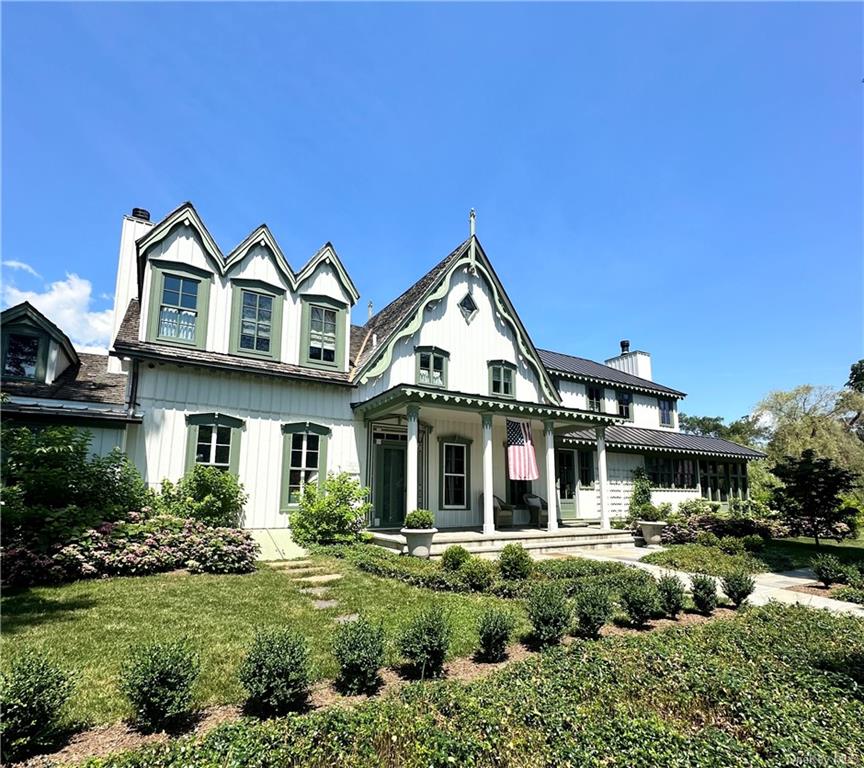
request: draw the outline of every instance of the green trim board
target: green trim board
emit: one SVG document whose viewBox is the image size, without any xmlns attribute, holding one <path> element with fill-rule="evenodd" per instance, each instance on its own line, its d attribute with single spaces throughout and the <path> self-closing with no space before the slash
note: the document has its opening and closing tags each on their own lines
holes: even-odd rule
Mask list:
<svg viewBox="0 0 864 768">
<path fill-rule="evenodd" d="M 280 491 L 280 511 L 284 513 L 296 507 L 299 501 L 291 499 L 291 471 L 301 472 L 301 489 L 306 484 L 302 474 L 313 471 L 307 464 L 307 453 L 316 449 L 309 448 L 309 436 L 315 436 L 317 440 L 317 482 L 319 489 L 323 489 L 327 474 L 327 460 L 328 446 L 331 430 L 327 427 L 309 422 L 287 423 L 281 426 L 282 438 L 282 449 Z M 292 463 L 299 452 L 300 464 Z M 298 445 L 296 439 L 301 438 Z"/>
<path fill-rule="evenodd" d="M 203 414 L 187 414 L 186 419 L 187 425 L 205 425 L 228 426 L 234 428 L 242 428 L 245 422 L 239 418 L 220 413 L 205 413 Z"/>
<path fill-rule="evenodd" d="M 284 290 L 277 291 L 259 286 L 268 284 L 257 281 L 236 281 L 232 282 L 232 300 L 229 343 L 229 353 L 279 361 L 281 354 Z M 253 340 L 253 348 L 241 346 L 243 335 Z M 269 336 L 259 337 L 260 329 L 269 325 Z M 265 337 L 269 343 L 269 349 L 259 349 L 259 344 Z M 251 315 L 244 326 L 243 314 L 247 312 Z M 243 334 L 244 328 L 252 333 Z M 253 303 L 248 305 L 251 296 Z M 263 306 L 266 301 L 270 307 Z M 266 316 L 269 312 L 269 324 Z"/>
<path fill-rule="evenodd" d="M 404 405 L 410 404 L 456 410 L 485 411 L 496 414 L 511 414 L 518 417 L 534 419 L 553 419 L 568 423 L 571 427 L 576 425 L 589 426 L 619 424 L 625 421 L 616 416 L 570 408 L 533 403 L 503 398 L 443 390 L 431 387 L 398 385 L 363 402 L 352 404 L 352 408 L 367 419 L 374 419 Z"/>
<path fill-rule="evenodd" d="M 207 335 L 209 308 L 209 298 L 212 275 L 203 278 L 201 270 L 187 265 L 171 263 L 171 267 L 152 266 L 151 273 L 150 294 L 146 337 L 148 341 L 201 349 L 205 348 Z M 194 339 L 188 341 L 177 337 L 160 336 L 159 332 L 160 322 L 160 314 L 166 277 L 178 278 L 183 281 L 193 282 L 197 285 L 195 306 L 196 318 Z"/>
<path fill-rule="evenodd" d="M 447 435 L 438 438 L 439 448 L 439 487 L 438 508 L 444 510 L 467 510 L 472 508 L 471 499 L 471 449 L 473 441 L 469 438 L 459 435 Z M 447 446 L 461 446 L 464 450 L 464 504 L 445 504 L 445 486 L 446 470 L 445 455 Z"/>
<path fill-rule="evenodd" d="M 344 371 L 345 367 L 346 323 L 347 305 L 330 297 L 306 294 L 302 294 L 300 298 L 302 302 L 300 348 L 300 359 L 302 365 L 310 367 Z M 324 328 L 320 331 L 322 342 L 322 358 L 324 353 L 324 338 L 326 334 L 327 313 L 332 312 L 335 316 L 334 360 L 331 362 L 311 357 L 312 311 L 314 307 L 322 310 L 322 321 Z"/>
</svg>

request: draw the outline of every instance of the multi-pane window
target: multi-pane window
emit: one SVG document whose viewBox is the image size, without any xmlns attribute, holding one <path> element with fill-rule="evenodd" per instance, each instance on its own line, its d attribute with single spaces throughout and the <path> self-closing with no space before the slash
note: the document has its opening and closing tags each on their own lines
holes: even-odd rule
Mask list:
<svg viewBox="0 0 864 768">
<path fill-rule="evenodd" d="M 595 412 L 602 412 L 603 391 L 601 387 L 592 386 L 588 386 L 587 390 L 588 410 Z"/>
<path fill-rule="evenodd" d="M 515 397 L 514 376 L 514 369 L 507 365 L 496 363 L 491 363 L 490 368 L 491 394 L 503 397 Z"/>
<path fill-rule="evenodd" d="M 198 295 L 199 281 L 191 278 L 168 274 L 164 274 L 163 285 L 159 313 L 158 334 L 160 338 L 177 340 L 185 342 L 194 343 L 196 339 L 196 328 L 198 317 Z"/>
<path fill-rule="evenodd" d="M 745 463 L 739 462 L 729 463 L 714 461 L 700 461 L 699 467 L 701 495 L 709 500 L 724 502 L 734 497 L 745 498 L 748 492 L 747 467 Z"/>
<path fill-rule="evenodd" d="M 670 487 L 681 488 L 696 488 L 695 462 L 690 459 L 680 459 L 668 457 L 647 456 L 645 460 L 645 469 L 652 487 L 666 488 Z"/>
<path fill-rule="evenodd" d="M 11 333 L 8 338 L 3 368 L 4 375 L 25 378 L 36 378 L 40 339 L 36 336 Z"/>
<path fill-rule="evenodd" d="M 224 471 L 229 470 L 230 460 L 231 438 L 232 431 L 230 426 L 199 425 L 198 430 L 195 459 L 196 463 L 215 467 Z"/>
<path fill-rule="evenodd" d="M 657 399 L 660 417 L 660 424 L 663 426 L 673 426 L 673 421 L 672 413 L 673 411 L 673 404 L 671 400 L 665 399 Z"/>
<path fill-rule="evenodd" d="M 242 290 L 242 295 L 239 349 L 269 354 L 271 352 L 273 312 L 273 297 L 268 295 L 246 290 Z"/>
<path fill-rule="evenodd" d="M 478 310 L 476 303 L 470 293 L 467 293 L 459 303 L 459 307 L 467 323 L 470 323 Z"/>
<path fill-rule="evenodd" d="M 419 351 L 418 356 L 417 383 L 434 386 L 446 386 L 446 364 L 444 355 L 431 351 Z"/>
<path fill-rule="evenodd" d="M 291 435 L 291 441 L 288 484 L 288 502 L 292 504 L 299 503 L 306 485 L 311 484 L 317 484 L 319 480 L 319 463 L 321 438 L 318 434 L 297 432 Z"/>
<path fill-rule="evenodd" d="M 313 305 L 310 308 L 310 323 L 308 355 L 311 361 L 335 364 L 336 360 L 337 334 L 337 311 L 323 306 Z"/>
<path fill-rule="evenodd" d="M 618 390 L 617 397 L 618 415 L 621 417 L 629 420 L 632 419 L 632 404 L 633 398 L 632 393 Z"/>
<path fill-rule="evenodd" d="M 467 484 L 468 473 L 467 456 L 467 445 L 459 443 L 443 443 L 443 507 L 448 508 L 462 508 L 467 507 L 467 495 L 468 491 Z"/>
<path fill-rule="evenodd" d="M 576 455 L 574 451 L 570 450 L 560 450 L 556 452 L 556 477 L 558 488 L 559 497 L 562 499 L 570 499 L 574 498 L 576 487 Z"/>
<path fill-rule="evenodd" d="M 589 486 L 593 484 L 594 480 L 594 455 L 593 451 L 587 450 L 580 450 L 578 453 L 579 475 L 580 485 L 585 486 Z"/>
</svg>

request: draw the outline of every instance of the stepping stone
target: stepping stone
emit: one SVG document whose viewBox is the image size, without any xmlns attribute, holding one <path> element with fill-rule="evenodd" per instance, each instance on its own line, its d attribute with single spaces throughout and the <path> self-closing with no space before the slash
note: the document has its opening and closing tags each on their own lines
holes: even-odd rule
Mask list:
<svg viewBox="0 0 864 768">
<path fill-rule="evenodd" d="M 334 600 L 314 600 L 313 603 L 314 608 L 320 610 L 328 609 L 334 607 L 338 605 L 338 601 Z"/>
<path fill-rule="evenodd" d="M 340 624 L 350 623 L 356 621 L 359 617 L 359 615 L 355 613 L 356 614 L 349 614 L 340 616 L 335 618 L 335 621 Z"/>
<path fill-rule="evenodd" d="M 322 572 L 326 573 L 326 569 L 320 568 L 306 568 L 302 569 L 282 569 L 280 570 L 291 578 L 298 578 L 306 576 L 321 574 Z"/>
<path fill-rule="evenodd" d="M 312 575 L 300 577 L 296 579 L 299 582 L 314 584 L 323 584 L 337 581 L 343 578 L 342 574 L 322 574 L 318 575 Z"/>
<path fill-rule="evenodd" d="M 319 587 L 309 587 L 299 590 L 302 594 L 307 594 L 319 597 L 326 594 L 329 590 L 329 588 L 325 586 Z"/>
</svg>

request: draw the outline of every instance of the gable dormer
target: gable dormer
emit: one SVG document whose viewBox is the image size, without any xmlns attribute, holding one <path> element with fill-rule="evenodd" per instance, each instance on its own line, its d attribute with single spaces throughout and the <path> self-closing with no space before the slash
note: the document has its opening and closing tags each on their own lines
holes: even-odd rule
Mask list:
<svg viewBox="0 0 864 768">
<path fill-rule="evenodd" d="M 68 368 L 79 363 L 79 358 L 68 337 L 53 323 L 28 302 L 24 302 L 2 312 L 2 376 L 4 380 L 17 380 L 51 384 Z"/>
<path fill-rule="evenodd" d="M 139 302 L 138 342 L 143 343 L 319 369 L 347 373 L 350 309 L 360 296 L 330 242 L 317 251 L 302 269 L 295 273 L 268 227 L 262 224 L 226 255 L 222 253 L 192 205 L 186 203 L 147 230 L 134 243 Z M 131 272 L 125 267 L 122 243 L 120 274 Z M 126 310 L 118 306 L 116 310 L 121 317 Z"/>
</svg>

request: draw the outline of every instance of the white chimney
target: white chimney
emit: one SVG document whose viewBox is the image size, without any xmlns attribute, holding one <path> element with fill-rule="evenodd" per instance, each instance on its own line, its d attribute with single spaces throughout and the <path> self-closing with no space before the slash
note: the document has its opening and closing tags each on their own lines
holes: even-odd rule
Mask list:
<svg viewBox="0 0 864 768">
<path fill-rule="evenodd" d="M 114 300 L 114 308 L 111 339 L 108 346 L 113 345 L 130 301 L 138 296 L 137 253 L 135 242 L 143 236 L 154 226 L 150 221 L 150 213 L 144 209 L 133 208 L 132 213 L 123 217 Z M 111 357 L 108 364 L 109 372 L 122 372 L 121 360 Z"/>
<path fill-rule="evenodd" d="M 652 381 L 652 374 L 651 357 L 649 353 L 642 351 L 630 351 L 630 340 L 621 340 L 620 344 L 621 352 L 618 356 L 605 360 L 605 364 L 616 369 L 647 380 Z"/>
</svg>

